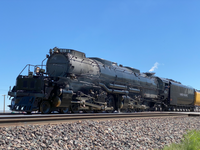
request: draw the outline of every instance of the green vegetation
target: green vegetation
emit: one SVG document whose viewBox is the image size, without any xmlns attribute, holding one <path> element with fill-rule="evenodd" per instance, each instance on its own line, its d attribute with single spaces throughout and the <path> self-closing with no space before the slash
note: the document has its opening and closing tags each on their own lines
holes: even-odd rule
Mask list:
<svg viewBox="0 0 200 150">
<path fill-rule="evenodd" d="M 195 130 L 191 130 L 193 131 L 190 131 L 186 134 L 185 134 L 183 139 L 180 144 L 174 144 L 174 143 L 169 146 L 164 147 L 163 150 L 200 150 L 200 131 Z"/>
</svg>

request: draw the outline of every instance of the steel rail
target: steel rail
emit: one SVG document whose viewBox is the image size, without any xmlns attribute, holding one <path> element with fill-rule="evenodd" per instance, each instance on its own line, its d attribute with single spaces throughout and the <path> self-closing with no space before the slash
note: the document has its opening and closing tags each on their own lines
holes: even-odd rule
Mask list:
<svg viewBox="0 0 200 150">
<path fill-rule="evenodd" d="M 108 119 L 116 119 L 135 118 L 139 118 L 150 117 L 148 118 L 155 117 L 180 116 L 187 116 L 190 114 L 184 113 L 161 113 L 163 112 L 157 113 L 148 112 L 146 113 L 116 113 L 112 114 L 108 113 L 104 113 L 98 114 L 100 113 L 86 114 L 59 114 L 41 115 L 26 115 L 4 116 L 0 116 L 0 126 L 1 124 L 5 124 L 22 123 L 36 122 L 53 121 L 70 121 L 79 120 L 83 120 Z"/>
</svg>

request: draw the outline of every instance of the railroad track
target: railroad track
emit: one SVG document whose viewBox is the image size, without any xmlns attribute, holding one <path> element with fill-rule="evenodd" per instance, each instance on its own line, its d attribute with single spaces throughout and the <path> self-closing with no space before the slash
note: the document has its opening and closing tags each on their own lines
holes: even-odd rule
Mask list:
<svg viewBox="0 0 200 150">
<path fill-rule="evenodd" d="M 157 117 L 172 117 L 185 116 L 185 117 L 193 115 L 200 115 L 197 113 L 184 113 L 166 112 L 143 112 L 139 113 L 101 113 L 81 114 L 52 114 L 44 115 L 40 114 L 24 115 L 1 115 L 0 118 L 0 126 L 20 125 L 36 124 L 51 123 L 60 123 L 68 121 L 89 120 L 116 119 L 135 118 L 139 118 L 150 117 L 148 118 Z"/>
</svg>

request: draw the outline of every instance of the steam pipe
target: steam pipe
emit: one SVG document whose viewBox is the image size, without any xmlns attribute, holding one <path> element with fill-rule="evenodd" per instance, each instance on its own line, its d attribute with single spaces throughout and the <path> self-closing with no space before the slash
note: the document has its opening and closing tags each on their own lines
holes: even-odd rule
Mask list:
<svg viewBox="0 0 200 150">
<path fill-rule="evenodd" d="M 127 89 L 127 86 L 120 85 L 116 84 L 109 84 L 110 89 L 111 88 L 124 89 L 124 90 Z"/>
<path fill-rule="evenodd" d="M 129 87 L 129 92 L 138 93 L 140 92 L 140 89 L 130 88 Z"/>
<path fill-rule="evenodd" d="M 107 88 L 105 84 L 101 83 L 98 84 L 105 89 L 108 93 L 122 94 L 128 94 L 130 92 L 126 91 L 116 90 Z"/>
</svg>

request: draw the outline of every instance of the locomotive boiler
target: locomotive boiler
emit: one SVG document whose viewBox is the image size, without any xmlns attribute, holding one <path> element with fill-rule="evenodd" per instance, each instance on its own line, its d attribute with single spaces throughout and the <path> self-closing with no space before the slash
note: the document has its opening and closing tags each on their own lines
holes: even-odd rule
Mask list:
<svg viewBox="0 0 200 150">
<path fill-rule="evenodd" d="M 190 111 L 194 110 L 195 90 L 171 79 L 162 78 L 155 76 L 155 74 L 150 72 L 142 73 L 137 69 L 120 65 L 110 61 L 95 57 L 86 58 L 85 53 L 70 49 L 62 49 L 54 47 L 54 49 L 50 49 L 46 64 L 46 72 L 43 68 L 43 65 L 37 65 L 33 66 L 35 72 L 28 71 L 28 75 L 19 75 L 16 80 L 16 85 L 7 93 L 12 97 L 10 109 L 14 111 L 23 111 L 30 113 L 33 111 L 38 111 L 42 113 L 49 113 L 55 110 L 61 113 L 76 112 L 82 111 L 85 112 L 112 112 L 116 111 L 129 112 L 147 110 L 163 110 L 186 111 Z M 31 64 L 26 66 L 30 68 Z"/>
</svg>

